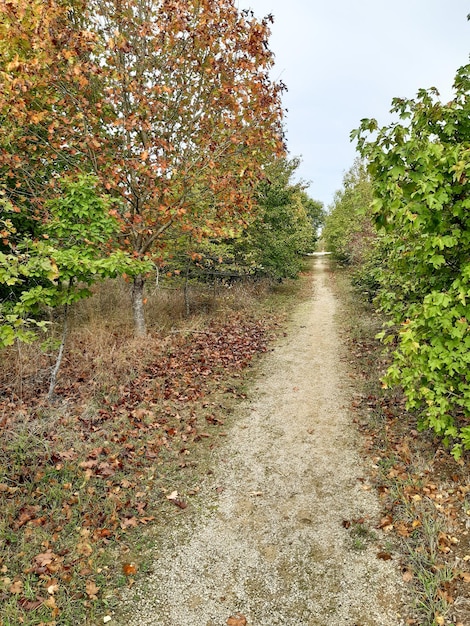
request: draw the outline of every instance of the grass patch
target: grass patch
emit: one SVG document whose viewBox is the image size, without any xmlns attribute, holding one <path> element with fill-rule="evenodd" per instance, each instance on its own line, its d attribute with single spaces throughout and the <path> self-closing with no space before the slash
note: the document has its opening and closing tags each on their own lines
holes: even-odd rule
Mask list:
<svg viewBox="0 0 470 626">
<path fill-rule="evenodd" d="M 151 549 L 158 534 L 180 517 L 197 508 L 200 484 L 211 469 L 214 450 L 223 441 L 234 405 L 245 397 L 244 387 L 256 362 L 279 332 L 292 302 L 308 292 L 302 280 L 273 286 L 263 283 L 213 290 L 191 287 L 191 316 L 187 317 L 184 298 L 178 289 L 148 289 L 149 336 L 143 340 L 133 339 L 129 314 L 129 287 L 124 283 L 113 281 L 98 289 L 93 299 L 79 304 L 73 311 L 72 329 L 53 404 L 45 402 L 49 373 L 55 357 L 52 345 L 16 346 L 3 352 L 3 367 L 1 373 L 0 420 L 3 438 L 0 453 L 0 626 L 59 626 L 96 625 L 113 612 L 119 601 L 119 589 L 131 585 L 151 567 Z"/>
<path fill-rule="evenodd" d="M 374 337 L 381 327 L 381 319 L 367 302 L 363 301 L 352 288 L 346 271 L 338 269 L 335 273 L 335 284 L 344 306 L 341 321 L 348 347 L 356 391 L 353 408 L 358 426 L 366 441 L 366 453 L 370 455 L 375 468 L 373 479 L 383 507 L 383 517 L 380 526 L 400 552 L 403 576 L 413 594 L 415 607 L 406 624 L 418 626 L 464 625 L 470 623 L 470 604 L 468 600 L 470 580 L 469 496 L 470 492 L 470 474 L 467 460 L 456 462 L 442 444 L 428 432 L 419 433 L 416 428 L 416 417 L 406 412 L 404 399 L 399 391 L 383 390 L 379 379 L 386 369 L 388 361 L 382 347 Z"/>
</svg>

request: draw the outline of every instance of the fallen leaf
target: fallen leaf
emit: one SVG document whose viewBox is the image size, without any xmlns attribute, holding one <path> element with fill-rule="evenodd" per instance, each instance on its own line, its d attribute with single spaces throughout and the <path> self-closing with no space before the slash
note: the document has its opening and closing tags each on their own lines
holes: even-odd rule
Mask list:
<svg viewBox="0 0 470 626">
<path fill-rule="evenodd" d="M 55 600 L 54 596 L 50 596 L 44 601 L 44 605 L 53 610 L 57 609 L 56 601 Z"/>
<path fill-rule="evenodd" d="M 173 504 L 181 509 L 186 509 L 188 505 L 184 500 L 178 499 L 172 499 L 171 501 Z"/>
<path fill-rule="evenodd" d="M 391 515 L 387 515 L 387 516 L 382 518 L 378 527 L 386 532 L 393 529 L 393 519 Z"/>
<path fill-rule="evenodd" d="M 178 491 L 175 490 L 170 494 L 165 497 L 169 500 L 174 500 L 178 498 Z"/>
<path fill-rule="evenodd" d="M 391 560 L 392 558 L 391 554 L 382 551 L 377 554 L 377 558 L 383 560 Z"/>
<path fill-rule="evenodd" d="M 22 609 L 27 611 L 31 611 L 35 610 L 41 606 L 45 600 L 45 598 L 39 597 L 38 596 L 36 600 L 27 600 L 29 599 L 23 597 L 18 600 L 18 604 L 20 605 Z"/>
<path fill-rule="evenodd" d="M 469 583 L 470 583 L 470 573 L 468 572 L 461 572 L 460 575 L 461 578 L 464 582 Z"/>
<path fill-rule="evenodd" d="M 121 529 L 125 529 L 129 527 L 137 527 L 138 523 L 138 519 L 135 517 L 131 517 L 133 518 L 126 518 L 121 521 Z"/>
<path fill-rule="evenodd" d="M 9 587 L 8 591 L 12 594 L 18 594 L 22 592 L 23 588 L 23 583 L 21 580 L 17 580 Z"/>
<path fill-rule="evenodd" d="M 98 588 L 93 580 L 87 580 L 86 583 L 85 588 L 86 586 L 86 592 L 90 599 L 97 599 L 97 594 L 99 590 L 99 586 Z"/>
<path fill-rule="evenodd" d="M 133 563 L 124 563 L 122 567 L 123 573 L 127 576 L 135 575 L 137 572 L 137 566 Z"/>
<path fill-rule="evenodd" d="M 238 614 L 228 618 L 227 622 L 226 622 L 228 626 L 245 626 L 247 625 L 247 621 L 245 617 L 245 616 Z"/>
<path fill-rule="evenodd" d="M 40 567 L 44 567 L 52 563 L 57 557 L 51 550 L 48 550 L 47 552 L 36 555 L 33 560 L 34 560 L 35 564 Z"/>
<path fill-rule="evenodd" d="M 52 595 L 59 589 L 59 585 L 57 584 L 52 584 L 47 587 L 47 592 L 51 595 Z"/>
<path fill-rule="evenodd" d="M 413 574 L 410 570 L 406 570 L 403 574 L 403 581 L 407 583 L 411 581 L 413 578 Z"/>
</svg>

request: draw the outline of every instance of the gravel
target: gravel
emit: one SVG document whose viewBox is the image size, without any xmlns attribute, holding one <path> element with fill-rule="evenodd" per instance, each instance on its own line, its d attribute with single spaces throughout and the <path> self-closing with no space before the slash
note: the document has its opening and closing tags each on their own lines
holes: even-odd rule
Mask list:
<svg viewBox="0 0 470 626">
<path fill-rule="evenodd" d="M 406 593 L 396 557 L 386 561 L 376 558 L 387 538 L 377 526 L 381 511 L 375 493 L 367 486 L 368 460 L 360 457 L 361 444 L 349 410 L 351 402 L 351 379 L 342 359 L 335 313 L 338 304 L 329 285 L 328 261 L 317 257 L 311 299 L 298 305 L 287 335 L 265 359 L 248 399 L 239 409 L 223 446 L 217 453 L 217 471 L 205 481 L 197 506 L 183 512 L 155 550 L 153 571 L 125 596 L 123 610 L 126 620 L 111 622 L 129 626 L 223 626 L 232 615 L 245 616 L 248 626 L 399 626 L 405 624 L 400 614 Z"/>
</svg>

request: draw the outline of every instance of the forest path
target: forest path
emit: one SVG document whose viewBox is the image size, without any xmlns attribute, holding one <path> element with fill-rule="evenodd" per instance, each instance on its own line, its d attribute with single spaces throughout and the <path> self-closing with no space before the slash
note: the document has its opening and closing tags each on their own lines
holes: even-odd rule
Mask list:
<svg viewBox="0 0 470 626">
<path fill-rule="evenodd" d="M 153 571 L 139 587 L 131 590 L 126 603 L 132 610 L 126 626 L 242 626 L 351 626 L 398 626 L 404 623 L 397 612 L 404 589 L 395 562 L 378 560 L 379 541 L 387 541 L 375 528 L 381 511 L 374 493 L 367 489 L 367 462 L 360 457 L 360 438 L 352 423 L 350 378 L 342 359 L 339 332 L 335 315 L 339 305 L 331 288 L 327 257 L 316 257 L 311 298 L 297 306 L 286 336 L 264 360 L 247 401 L 239 407 L 223 448 L 217 452 L 217 469 L 204 488 L 202 509 L 192 520 L 183 513 L 177 528 L 169 529 L 168 538 L 156 551 Z M 364 518 L 364 522 L 346 529 L 342 521 Z"/>
</svg>

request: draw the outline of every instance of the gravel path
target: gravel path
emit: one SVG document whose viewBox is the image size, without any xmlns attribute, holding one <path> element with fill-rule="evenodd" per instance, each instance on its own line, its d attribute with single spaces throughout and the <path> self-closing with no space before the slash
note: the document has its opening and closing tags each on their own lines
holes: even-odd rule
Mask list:
<svg viewBox="0 0 470 626">
<path fill-rule="evenodd" d="M 126 603 L 132 616 L 121 624 L 128 626 L 224 626 L 231 616 L 241 615 L 234 625 L 268 626 L 398 626 L 404 623 L 398 613 L 404 590 L 396 562 L 377 559 L 378 542 L 387 540 L 375 529 L 380 512 L 374 493 L 367 489 L 367 462 L 359 456 L 358 435 L 351 424 L 349 376 L 340 358 L 338 329 L 335 320 L 337 302 L 329 286 L 328 261 L 320 256 L 316 260 L 312 298 L 298 306 L 287 335 L 266 358 L 249 400 L 242 405 L 223 449 L 218 452 L 218 468 L 201 497 L 205 504 L 195 520 L 182 514 L 177 528 L 172 529 L 156 553 L 153 571 L 140 587 L 130 590 Z M 366 518 L 361 526 L 346 529 L 342 521 Z"/>
</svg>

